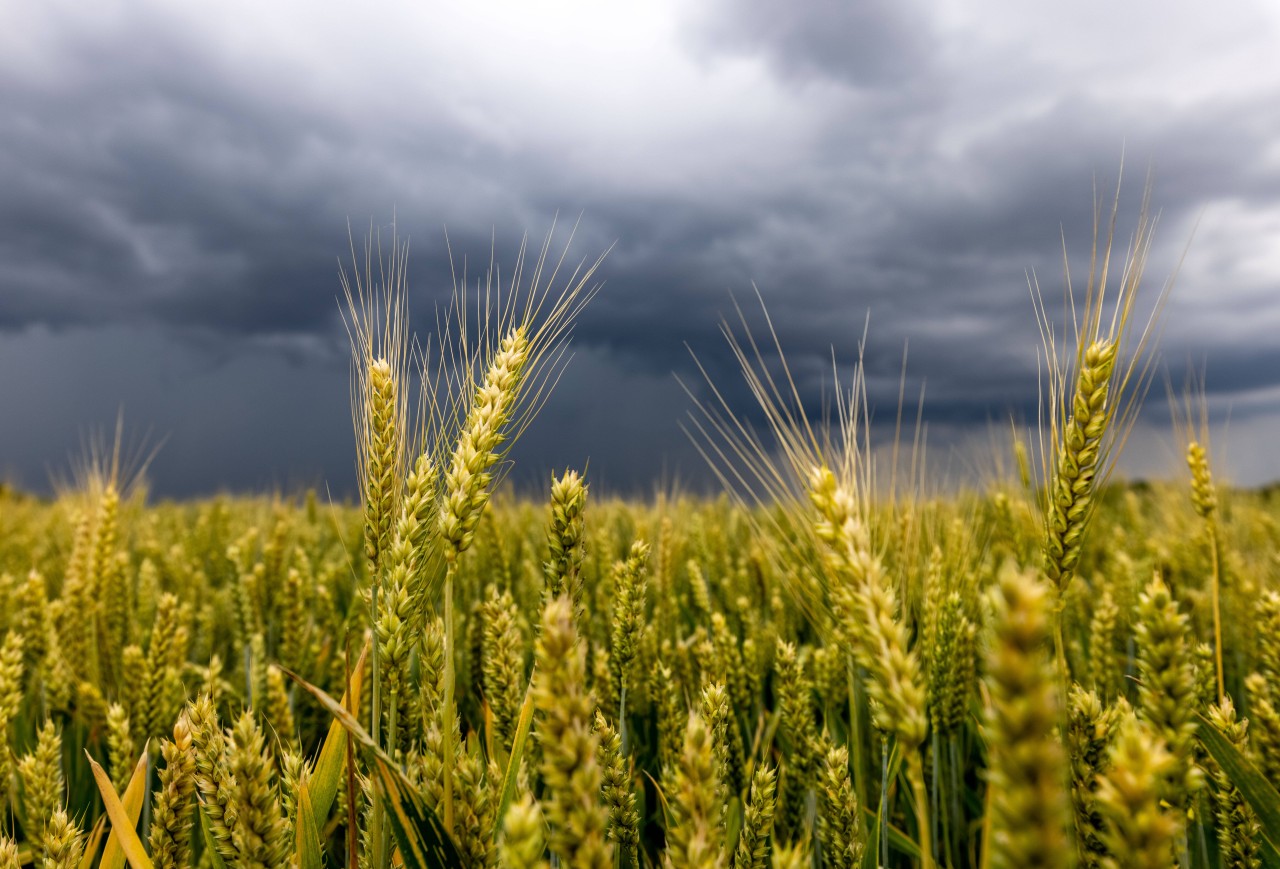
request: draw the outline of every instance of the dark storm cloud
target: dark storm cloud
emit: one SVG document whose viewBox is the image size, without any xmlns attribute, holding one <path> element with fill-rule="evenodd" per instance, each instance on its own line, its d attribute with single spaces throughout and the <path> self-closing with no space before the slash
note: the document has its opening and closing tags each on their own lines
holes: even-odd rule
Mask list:
<svg viewBox="0 0 1280 869">
<path fill-rule="evenodd" d="M 1249 56 L 1266 56 L 1262 7 L 1202 23 L 1169 12 L 1168 50 L 1146 46 L 1127 61 L 1121 34 L 1096 33 L 1087 16 L 1043 23 L 996 1 L 966 19 L 913 3 L 789 4 L 720 0 L 696 8 L 654 5 L 624 21 L 597 7 L 576 9 L 573 26 L 511 8 L 496 19 L 458 9 L 346 21 L 337 9 L 254 10 L 252 33 L 226 15 L 124 4 L 98 16 L 26 8 L 23 42 L 0 47 L 0 341 L 10 348 L 0 380 L 3 405 L 28 407 L 23 427 L 5 432 L 3 464 L 32 484 L 63 432 L 113 416 L 116 405 L 172 435 L 154 470 L 159 486 L 182 493 L 303 476 L 350 480 L 345 334 L 339 320 L 337 261 L 349 261 L 348 219 L 358 247 L 370 223 L 389 236 L 391 219 L 413 239 L 410 270 L 415 325 L 428 332 L 452 282 L 444 234 L 473 281 L 493 245 L 508 266 L 523 230 L 535 248 L 558 212 L 557 251 L 580 213 L 572 256 L 589 258 L 616 241 L 602 274 L 608 283 L 575 329 L 578 358 L 517 456 L 535 484 L 543 469 L 591 458 L 592 472 L 625 490 L 698 461 L 676 425 L 688 401 L 669 372 L 703 392 L 687 343 L 736 405 L 750 405 L 718 329 L 737 297 L 756 331 L 764 326 L 751 285 L 757 285 L 805 396 L 821 399 L 835 358 L 847 373 L 870 315 L 864 357 L 879 421 L 893 420 L 905 347 L 908 403 L 927 385 L 927 412 L 937 431 L 971 432 L 992 419 L 1034 418 L 1039 340 L 1026 276 L 1033 270 L 1053 311 L 1062 289 L 1062 232 L 1077 282 L 1086 270 L 1095 199 L 1110 197 L 1124 147 L 1126 176 L 1120 235 L 1130 232 L 1149 165 L 1162 220 L 1148 268 L 1152 291 L 1173 271 L 1197 218 L 1201 226 L 1166 313 L 1164 358 L 1209 360 L 1209 390 L 1223 414 L 1235 396 L 1264 418 L 1280 377 L 1272 336 L 1280 323 L 1275 233 L 1280 230 L 1279 80 Z M 1038 27 L 1055 27 L 1056 42 L 1031 50 Z M 76 371 L 95 386 L 77 403 Z"/>
<path fill-rule="evenodd" d="M 917 3 L 884 0 L 850 3 L 827 0 L 803 4 L 779 4 L 761 0 L 717 0 L 704 10 L 695 30 L 696 36 L 714 48 L 755 53 L 763 51 L 785 74 L 804 77 L 814 75 L 837 78 L 868 88 L 891 86 L 919 76 L 930 60 L 929 20 Z"/>
<path fill-rule="evenodd" d="M 162 443 L 148 473 L 163 495 L 224 490 L 248 491 L 331 484 L 336 496 L 352 490 L 354 445 L 345 390 L 346 365 L 313 358 L 301 366 L 274 349 L 241 345 L 215 365 L 170 331 L 113 325 L 100 328 L 68 327 L 56 332 L 38 327 L 0 340 L 0 388 L 8 405 L 21 411 L 0 415 L 0 478 L 12 477 L 29 486 L 43 487 L 49 478 L 68 478 L 88 436 L 97 430 L 111 431 L 118 412 L 123 411 L 130 456 L 140 456 Z"/>
</svg>

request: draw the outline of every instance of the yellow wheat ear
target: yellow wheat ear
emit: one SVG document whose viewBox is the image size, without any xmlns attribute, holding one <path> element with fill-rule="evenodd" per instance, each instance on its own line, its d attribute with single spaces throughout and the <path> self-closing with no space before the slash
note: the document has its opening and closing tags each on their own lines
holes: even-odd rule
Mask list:
<svg viewBox="0 0 1280 869">
<path fill-rule="evenodd" d="M 1183 447 L 1191 485 L 1190 499 L 1194 510 L 1202 521 L 1206 536 L 1211 568 L 1210 585 L 1214 637 L 1213 648 L 1217 704 L 1227 703 L 1223 656 L 1221 549 L 1218 520 L 1218 494 L 1211 466 L 1211 450 L 1208 407 L 1203 369 L 1198 373 L 1192 370 L 1188 375 L 1180 403 L 1176 397 L 1166 376 L 1166 387 L 1173 416 L 1173 423 L 1179 442 Z"/>
<path fill-rule="evenodd" d="M 1069 675 L 1063 636 L 1063 598 L 1076 574 L 1099 491 L 1113 473 L 1125 443 L 1134 427 L 1154 371 L 1153 348 L 1158 334 L 1159 318 L 1172 286 L 1173 275 L 1154 294 L 1144 323 L 1137 314 L 1144 273 L 1156 222 L 1150 208 L 1151 182 L 1146 183 L 1136 224 L 1119 265 L 1119 278 L 1115 281 L 1113 257 L 1120 258 L 1116 235 L 1121 199 L 1121 184 L 1119 178 L 1109 211 L 1104 211 L 1095 189 L 1095 226 L 1084 299 L 1075 296 L 1064 234 L 1063 251 L 1066 288 L 1061 326 L 1055 326 L 1034 273 L 1029 283 L 1041 335 L 1044 361 L 1039 410 L 1039 432 L 1042 485 L 1042 566 L 1056 593 L 1054 637 L 1061 693 L 1068 691 Z"/>
<path fill-rule="evenodd" d="M 1182 828 L 1176 810 L 1163 800 L 1162 785 L 1174 772 L 1176 763 L 1163 738 L 1150 726 L 1130 713 L 1121 720 L 1110 754 L 1108 769 L 1098 777 L 1097 797 L 1099 810 L 1105 822 L 1102 843 L 1118 865 L 1137 867 L 1162 867 L 1171 865 Z"/>
<path fill-rule="evenodd" d="M 1055 326 L 1034 273 L 1031 288 L 1042 340 L 1044 364 L 1039 422 L 1041 470 L 1044 487 L 1044 571 L 1061 594 L 1075 576 L 1084 537 L 1096 503 L 1095 493 L 1109 478 L 1135 422 L 1154 372 L 1152 351 L 1158 333 L 1159 317 L 1172 286 L 1172 276 L 1153 294 L 1145 322 L 1137 316 L 1139 297 L 1143 295 L 1143 277 L 1156 223 L 1150 208 L 1151 182 L 1145 187 L 1137 222 L 1120 265 L 1120 278 L 1115 281 L 1113 257 L 1118 256 L 1116 232 L 1121 200 L 1119 181 L 1108 213 L 1095 196 L 1095 227 L 1084 299 L 1075 297 L 1064 234 L 1063 251 L 1066 286 L 1062 324 Z"/>
<path fill-rule="evenodd" d="M 1062 698 L 1057 691 L 1047 653 L 1051 591 L 1036 576 L 1006 565 L 990 593 L 994 635 L 988 652 L 986 683 L 990 698 L 985 719 L 989 747 L 988 770 L 991 866 L 1010 868 L 1027 866 L 1066 867 L 1072 865 L 1066 785 L 1067 761 L 1059 734 Z"/>
</svg>

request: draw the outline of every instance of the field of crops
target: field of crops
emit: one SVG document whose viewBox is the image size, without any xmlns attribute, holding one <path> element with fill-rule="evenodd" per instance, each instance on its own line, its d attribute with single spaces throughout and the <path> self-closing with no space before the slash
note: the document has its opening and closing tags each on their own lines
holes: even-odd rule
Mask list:
<svg viewBox="0 0 1280 869">
<path fill-rule="evenodd" d="M 732 343 L 768 422 L 762 433 L 737 424 L 733 407 L 703 405 L 693 431 L 734 496 L 630 503 L 590 496 L 590 481 L 572 469 L 554 477 L 540 502 L 493 494 L 510 446 L 554 383 L 560 337 L 588 294 L 589 270 L 562 295 L 531 293 L 485 320 L 484 341 L 451 344 L 442 373 L 417 393 L 398 302 L 361 285 L 352 302 L 361 503 L 348 506 L 306 496 L 153 504 L 108 449 L 90 457 L 76 487 L 51 501 L 0 493 L 0 866 L 214 867 L 862 867 L 1254 867 L 1280 864 L 1280 495 L 1217 489 L 1197 413 L 1184 413 L 1185 483 L 1107 485 L 1144 381 L 1145 347 L 1130 335 L 1131 285 L 1109 298 L 1092 286 L 1070 346 L 1047 341 L 1051 364 L 1040 450 L 1011 446 L 1009 480 L 993 475 L 984 491 L 935 498 L 874 473 L 857 375 L 830 428 L 811 430 L 785 380 L 742 340 Z"/>
</svg>

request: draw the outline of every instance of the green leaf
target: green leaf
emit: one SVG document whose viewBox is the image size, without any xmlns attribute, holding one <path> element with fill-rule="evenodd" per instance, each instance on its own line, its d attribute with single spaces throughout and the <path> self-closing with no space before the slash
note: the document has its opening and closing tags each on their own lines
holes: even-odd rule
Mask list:
<svg viewBox="0 0 1280 869">
<path fill-rule="evenodd" d="M 127 817 L 131 822 L 131 829 L 136 829 L 138 819 L 140 815 L 145 795 L 145 782 L 149 757 L 145 746 L 128 783 L 123 798 L 123 806 Z M 102 869 L 124 869 L 126 856 L 117 833 L 113 819 L 111 831 L 107 839 L 102 859 L 99 865 Z"/>
<path fill-rule="evenodd" d="M 295 832 L 296 854 L 299 869 L 322 869 L 322 848 L 319 827 L 310 793 L 310 783 L 305 773 L 298 784 L 297 815 L 297 824 Z"/>
<path fill-rule="evenodd" d="M 460 854 L 434 814 L 422 802 L 416 790 L 409 784 L 385 755 L 379 752 L 372 755 L 372 763 L 375 783 L 383 793 L 386 810 L 386 818 L 397 841 L 404 865 L 408 869 L 461 869 L 462 865 Z"/>
<path fill-rule="evenodd" d="M 204 804 L 201 797 L 200 808 L 200 813 L 201 830 L 207 858 L 215 869 L 226 869 L 225 862 L 218 850 L 213 836 Z"/>
<path fill-rule="evenodd" d="M 897 827 L 891 824 L 888 828 L 890 847 L 908 855 L 913 860 L 919 861 L 921 855 L 919 843 Z M 912 791 L 907 774 L 902 769 L 904 759 L 895 742 L 890 761 L 891 767 L 891 776 L 899 776 L 899 786 L 911 805 L 911 812 L 916 812 L 915 802 L 912 798 Z"/>
<path fill-rule="evenodd" d="M 533 695 L 533 682 L 531 677 L 525 696 L 517 723 L 513 744 L 503 779 L 499 803 L 496 810 L 492 839 L 496 842 L 502 828 L 506 812 L 514 796 L 520 764 L 523 759 L 528 735 L 530 731 L 534 708 Z"/>
<path fill-rule="evenodd" d="M 319 831 L 324 828 L 338 791 L 345 764 L 346 750 L 345 729 L 336 718 L 330 726 L 311 776 L 311 804 L 313 808 L 315 826 Z M 358 660 L 350 676 L 350 682 L 342 699 L 342 705 L 347 706 L 351 697 L 359 697 L 362 691 L 363 675 L 370 650 L 370 642 L 366 641 Z"/>
<path fill-rule="evenodd" d="M 1201 743 L 1222 769 L 1257 817 L 1262 828 L 1262 834 L 1273 848 L 1280 846 L 1280 793 L 1234 745 L 1204 716 L 1200 714 L 1201 724 L 1198 733 Z"/>
<path fill-rule="evenodd" d="M 1280 850 L 1274 845 L 1265 839 L 1263 839 L 1260 844 L 1261 845 L 1259 853 L 1262 869 L 1280 869 Z"/>
<path fill-rule="evenodd" d="M 921 855 L 919 844 L 896 826 L 890 825 L 888 831 L 890 847 L 908 855 L 912 859 L 918 861 Z"/>
<path fill-rule="evenodd" d="M 878 869 L 881 844 L 881 828 L 878 801 L 876 807 L 864 807 L 865 815 L 870 818 L 863 856 L 862 869 Z M 904 759 L 895 739 L 888 763 L 888 773 L 885 781 L 893 783 L 897 778 Z M 891 826 L 888 832 L 890 843 L 909 853 L 919 856 L 918 846 Z"/>
<path fill-rule="evenodd" d="M 389 810 L 387 816 L 399 846 L 404 866 L 408 869 L 462 869 L 462 859 L 452 840 L 435 814 L 422 802 L 416 789 L 403 775 L 394 761 L 375 742 L 350 711 L 321 689 L 307 682 L 288 669 L 282 668 L 283 672 L 319 701 L 361 745 L 374 783 Z"/>
<path fill-rule="evenodd" d="M 868 811 L 865 816 L 870 820 L 864 847 L 861 869 L 876 869 L 879 865 L 879 813 Z"/>
<path fill-rule="evenodd" d="M 731 855 L 735 853 L 742 829 L 744 811 L 741 798 L 736 794 L 731 794 L 728 800 L 724 817 L 725 839 L 725 853 Z"/>
<path fill-rule="evenodd" d="M 136 815 L 131 821 L 126 810 L 105 771 L 86 751 L 93 775 L 97 783 L 112 828 L 111 837 L 118 838 L 119 846 L 123 851 L 132 869 L 153 869 L 153 865 L 148 856 L 134 828 L 137 822 Z"/>
</svg>

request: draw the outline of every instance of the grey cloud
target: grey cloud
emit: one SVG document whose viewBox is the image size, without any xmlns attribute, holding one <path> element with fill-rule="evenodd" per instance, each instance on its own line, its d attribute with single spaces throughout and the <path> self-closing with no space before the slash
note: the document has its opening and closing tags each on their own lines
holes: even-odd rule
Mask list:
<svg viewBox="0 0 1280 869">
<path fill-rule="evenodd" d="M 830 0 L 799 4 L 778 4 L 763 0 L 718 0 L 702 10 L 694 29 L 698 42 L 720 51 L 735 50 L 750 54 L 763 51 L 788 77 L 830 77 L 868 88 L 891 86 L 921 75 L 922 70 L 930 69 L 930 20 L 918 3 L 887 0 L 865 0 L 861 3 Z"/>
<path fill-rule="evenodd" d="M 1203 223 L 1166 315 L 1165 359 L 1206 358 L 1215 401 L 1280 387 L 1280 361 L 1271 350 L 1280 267 L 1244 269 L 1240 253 L 1268 244 L 1263 216 L 1280 210 L 1280 173 L 1274 162 L 1280 82 L 1195 98 L 1147 84 L 1120 87 L 1144 69 L 1064 77 L 1013 40 L 974 49 L 924 6 L 900 3 L 770 5 L 725 0 L 684 15 L 680 49 L 712 80 L 726 57 L 760 62 L 770 73 L 736 98 L 775 101 L 794 129 L 739 113 L 659 134 L 671 120 L 655 110 L 638 129 L 656 131 L 608 164 L 634 109 L 655 96 L 641 90 L 597 120 L 598 138 L 558 128 L 577 94 L 528 108 L 538 91 L 522 81 L 503 82 L 509 93 L 458 92 L 397 80 L 368 47 L 272 66 L 205 35 L 190 19 L 125 4 L 117 31 L 51 17 L 46 67 L 1 64 L 0 183 L 0 343 L 44 359 L 29 381 L 0 368 L 4 406 L 29 406 L 27 428 L 5 432 L 5 457 L 29 478 L 58 433 L 113 415 L 119 399 L 173 434 L 154 471 L 173 492 L 258 484 L 280 473 L 347 478 L 345 334 L 339 322 L 337 263 L 348 260 L 348 217 L 358 246 L 371 216 L 385 233 L 392 217 L 413 240 L 410 270 L 415 327 L 428 332 L 451 283 L 444 232 L 473 277 L 495 240 L 498 260 L 508 264 L 523 230 L 535 245 L 559 212 L 559 242 L 580 213 L 575 257 L 617 243 L 601 274 L 607 284 L 574 331 L 580 355 L 518 456 L 522 470 L 591 461 L 593 473 L 632 489 L 676 465 L 691 478 L 696 457 L 676 426 L 687 404 L 671 372 L 701 391 L 687 342 L 736 404 L 752 411 L 718 329 L 736 294 L 759 331 L 752 284 L 758 285 L 803 391 L 820 401 L 834 358 L 848 370 L 870 313 L 865 360 L 879 420 L 893 418 L 905 344 L 909 401 L 927 384 L 927 413 L 939 432 L 1035 412 L 1038 340 L 1026 273 L 1034 270 L 1049 300 L 1061 294 L 1061 229 L 1077 277 L 1085 267 L 1094 206 L 1092 178 L 1107 197 L 1125 145 L 1124 233 L 1131 224 L 1148 164 L 1162 221 L 1148 270 L 1154 288 L 1174 268 L 1197 215 Z M 308 80 L 308 64 L 331 55 L 347 74 L 330 97 Z M 1224 214 L 1249 231 L 1235 240 L 1205 230 Z M 149 373 L 140 347 L 169 360 L 163 378 Z M 72 372 L 91 371 L 95 388 L 82 393 Z M 174 397 L 203 391 L 210 411 Z M 311 446 L 289 450 L 303 420 Z M 269 388 L 288 392 L 287 407 L 266 400 Z M 658 94 L 677 115 L 683 94 Z"/>
<path fill-rule="evenodd" d="M 226 489 L 241 491 L 329 483 L 336 493 L 350 493 L 354 475 L 354 445 L 346 392 L 347 365 L 312 359 L 304 366 L 292 363 L 277 353 L 244 346 L 225 349 L 226 362 L 210 366 L 203 352 L 158 329 L 110 326 L 102 328 L 33 329 L 0 341 L 0 400 L 23 411 L 0 419 L 0 471 L 31 487 L 44 488 L 51 477 L 63 476 L 81 454 L 82 435 L 94 429 L 109 429 L 120 411 L 134 443 L 150 432 L 150 445 L 164 442 L 148 473 L 161 494 L 188 494 Z"/>
</svg>

